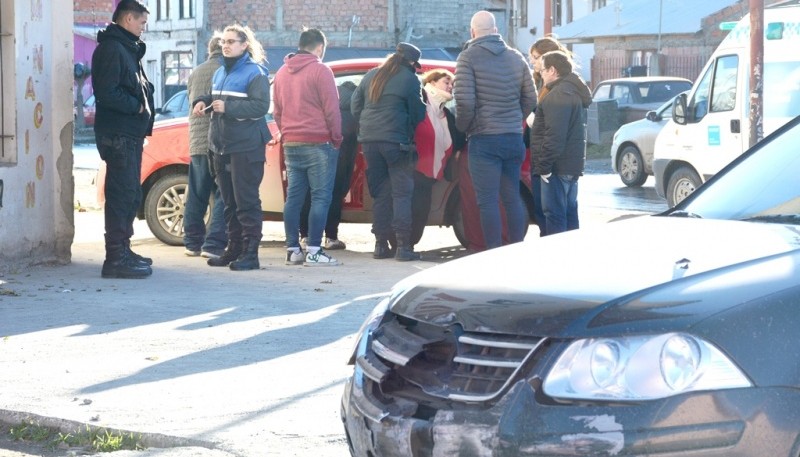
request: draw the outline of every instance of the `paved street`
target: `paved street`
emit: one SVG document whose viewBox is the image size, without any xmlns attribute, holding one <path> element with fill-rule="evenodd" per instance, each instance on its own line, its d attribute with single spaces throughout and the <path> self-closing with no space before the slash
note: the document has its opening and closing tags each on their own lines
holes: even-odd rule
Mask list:
<svg viewBox="0 0 800 457">
<path fill-rule="evenodd" d="M 0 278 L 0 421 L 12 422 L 33 414 L 45 424 L 88 424 L 143 433 L 152 449 L 136 456 L 182 457 L 265 456 L 342 456 L 348 454 L 338 411 L 342 384 L 352 369 L 345 364 L 363 318 L 393 283 L 408 275 L 465 254 L 449 228 L 428 228 L 419 247 L 430 261 L 406 263 L 371 259 L 372 239 L 368 224 L 345 224 L 339 231 L 349 250 L 333 252 L 345 265 L 331 268 L 310 268 L 283 265 L 283 224 L 265 222 L 259 270 L 243 272 L 208 267 L 203 259 L 185 257 L 181 247 L 166 246 L 154 238 L 143 221 L 137 221 L 133 249 L 155 260 L 153 277 L 143 280 L 101 280 L 103 218 L 93 194 L 93 168 L 76 154 L 76 232 L 71 265 L 13 270 Z M 590 213 L 582 208 L 585 225 L 605 222 L 623 213 L 606 208 Z M 4 453 L 0 439 L 0 457 L 29 455 Z M 181 446 L 167 451 L 155 447 Z M 134 454 L 119 451 L 114 457 Z"/>
</svg>

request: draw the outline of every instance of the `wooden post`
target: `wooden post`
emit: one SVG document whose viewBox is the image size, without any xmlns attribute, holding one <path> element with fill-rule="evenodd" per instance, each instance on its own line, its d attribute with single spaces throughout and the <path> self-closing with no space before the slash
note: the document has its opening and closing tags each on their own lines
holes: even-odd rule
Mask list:
<svg viewBox="0 0 800 457">
<path fill-rule="evenodd" d="M 753 146 L 763 138 L 763 107 L 764 47 L 764 0 L 750 0 L 750 73 L 749 86 L 750 90 L 749 131 L 749 146 Z"/>
</svg>

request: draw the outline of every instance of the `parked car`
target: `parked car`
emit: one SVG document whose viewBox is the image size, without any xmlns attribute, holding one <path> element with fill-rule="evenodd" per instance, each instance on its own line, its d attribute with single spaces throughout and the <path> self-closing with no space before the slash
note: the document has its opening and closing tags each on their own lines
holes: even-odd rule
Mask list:
<svg viewBox="0 0 800 457">
<path fill-rule="evenodd" d="M 645 118 L 622 125 L 614 134 L 610 151 L 612 169 L 618 174 L 625 185 L 631 187 L 638 187 L 644 184 L 648 176 L 653 175 L 653 154 L 656 137 L 672 115 L 673 98 L 653 111 L 648 111 Z"/>
<path fill-rule="evenodd" d="M 187 117 L 189 113 L 189 109 L 188 90 L 181 90 L 173 95 L 162 107 L 156 110 L 155 120 L 157 121 L 182 117 Z"/>
<path fill-rule="evenodd" d="M 95 97 L 92 93 L 84 102 L 83 107 L 84 127 L 90 127 L 94 126 L 96 109 L 95 102 Z M 78 110 L 74 105 L 73 107 L 73 113 L 75 121 L 77 122 Z"/>
<path fill-rule="evenodd" d="M 146 220 L 150 229 L 157 238 L 166 244 L 183 245 L 183 214 L 184 198 L 188 181 L 188 117 L 160 121 L 155 124 L 152 137 L 147 138 L 143 153 L 141 177 L 144 196 L 143 203 L 138 212 L 138 217 Z M 265 119 L 274 139 L 266 146 L 265 174 L 260 187 L 260 196 L 265 220 L 282 220 L 287 183 L 282 147 L 278 139 L 280 134 L 270 114 Z M 428 221 L 429 225 L 452 226 L 457 239 L 463 244 L 468 244 L 464 229 L 457 182 L 439 181 L 433 186 L 432 206 Z M 343 206 L 342 222 L 372 223 L 372 199 L 369 194 L 365 174 L 366 164 L 360 152 L 356 158 L 350 189 Z M 364 58 L 327 62 L 334 73 L 337 85 L 349 80 L 357 84 L 366 72 L 382 63 L 386 59 Z M 529 160 L 524 160 L 521 175 L 520 192 L 529 214 L 533 215 Z M 420 73 L 435 68 L 444 68 L 455 72 L 455 62 L 422 59 Z M 103 193 L 105 167 L 102 163 L 98 175 L 98 202 L 104 202 Z"/>
<path fill-rule="evenodd" d="M 633 77 L 612 79 L 600 82 L 593 91 L 593 101 L 598 102 L 610 100 L 615 100 L 617 104 L 619 126 L 644 118 L 647 112 L 656 109 L 665 102 L 674 98 L 680 93 L 691 89 L 692 83 L 689 79 L 674 77 L 646 76 L 648 77 Z"/>
<path fill-rule="evenodd" d="M 473 255 L 425 270 L 400 281 L 370 314 L 359 331 L 352 358 L 353 375 L 345 384 L 341 413 L 352 455 L 381 457 L 418 455 L 603 456 L 623 455 L 770 456 L 797 457 L 800 434 L 800 351 L 800 235 L 800 156 L 796 152 L 800 137 L 800 116 L 737 159 L 679 205 L 659 215 L 638 217 L 535 239 Z M 620 254 L 620 246 L 639 246 L 640 252 Z"/>
</svg>

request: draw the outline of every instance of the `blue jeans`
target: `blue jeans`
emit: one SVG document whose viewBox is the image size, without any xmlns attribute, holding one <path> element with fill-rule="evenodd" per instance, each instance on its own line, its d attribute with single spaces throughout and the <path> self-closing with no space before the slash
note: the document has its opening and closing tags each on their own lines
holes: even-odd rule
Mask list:
<svg viewBox="0 0 800 457">
<path fill-rule="evenodd" d="M 385 142 L 368 142 L 362 144 L 362 150 L 367 166 L 366 174 L 369 191 L 373 199 L 373 224 L 372 231 L 378 240 L 391 240 L 395 234 L 406 245 L 410 242 L 412 214 L 412 197 L 414 185 L 413 173 L 414 169 L 414 155 L 410 150 L 404 149 L 399 143 Z"/>
<path fill-rule="evenodd" d="M 542 184 L 541 177 L 536 174 L 532 174 L 531 179 L 533 206 L 533 215 L 540 232 L 540 236 L 544 236 L 547 234 L 546 229 L 546 220 L 542 204 L 542 195 L 541 188 Z"/>
<path fill-rule="evenodd" d="M 549 183 L 541 182 L 542 202 L 546 224 L 546 235 L 549 235 L 579 228 L 577 195 L 578 193 L 578 175 L 552 175 L 549 179 Z"/>
<path fill-rule="evenodd" d="M 191 155 L 188 177 L 188 186 L 184 211 L 184 246 L 188 249 L 195 251 L 201 250 L 214 252 L 224 249 L 227 244 L 227 237 L 224 216 L 224 205 L 221 194 L 210 173 L 208 155 Z M 210 224 L 207 231 L 204 217 L 212 191 L 214 196 L 214 202 L 210 219 Z"/>
<path fill-rule="evenodd" d="M 301 212 L 308 192 L 311 192 L 311 203 L 308 218 L 308 246 L 317 247 L 321 246 L 322 233 L 326 223 L 329 207 L 331 203 L 339 151 L 330 144 L 326 144 L 295 146 L 285 146 L 284 151 L 288 182 L 287 195 L 284 210 L 284 224 L 287 248 L 299 248 L 299 232 Z"/>
<path fill-rule="evenodd" d="M 480 218 L 487 249 L 502 246 L 502 227 L 499 200 L 504 204 L 509 241 L 513 243 L 523 240 L 527 222 L 519 188 L 521 165 L 525 155 L 525 150 L 522 134 L 498 134 L 496 135 L 474 135 L 469 138 L 468 146 L 469 169 L 476 195 Z"/>
</svg>

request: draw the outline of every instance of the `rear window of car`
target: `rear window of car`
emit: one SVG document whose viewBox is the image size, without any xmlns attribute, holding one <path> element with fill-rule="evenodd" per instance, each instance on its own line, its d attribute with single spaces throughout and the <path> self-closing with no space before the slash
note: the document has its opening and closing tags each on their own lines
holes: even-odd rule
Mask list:
<svg viewBox="0 0 800 457">
<path fill-rule="evenodd" d="M 642 102 L 647 103 L 652 103 L 663 102 L 672 99 L 682 92 L 691 89 L 691 83 L 679 81 L 658 81 L 660 82 L 643 83 L 639 85 L 638 89 Z"/>
</svg>

